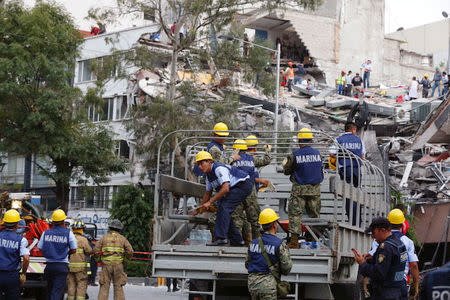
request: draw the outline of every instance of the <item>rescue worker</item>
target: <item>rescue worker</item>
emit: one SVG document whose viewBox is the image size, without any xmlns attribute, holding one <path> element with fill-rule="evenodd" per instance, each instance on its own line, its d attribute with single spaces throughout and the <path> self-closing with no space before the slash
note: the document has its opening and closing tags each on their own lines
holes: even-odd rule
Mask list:
<svg viewBox="0 0 450 300">
<path fill-rule="evenodd" d="M 259 157 L 255 156 L 259 142 L 256 136 L 254 135 L 249 135 L 251 136 L 247 136 L 245 141 L 247 145 L 247 150 L 246 152 L 250 155 L 254 157 L 254 163 L 256 168 L 259 168 L 270 164 L 271 160 L 271 154 L 272 146 L 270 145 L 264 145 L 263 148 L 265 151 L 265 153 L 263 157 Z M 259 183 L 255 181 L 255 188 L 257 192 L 259 189 Z M 256 178 L 259 178 L 259 173 L 257 169 L 256 172 Z"/>
<path fill-rule="evenodd" d="M 292 267 L 292 262 L 288 248 L 285 242 L 276 236 L 278 225 L 277 221 L 279 218 L 273 209 L 267 208 L 259 214 L 259 223 L 262 227 L 264 232 L 260 237 L 253 240 L 248 249 L 245 265 L 248 271 L 248 287 L 252 300 L 273 300 L 277 299 L 277 278 L 279 281 L 281 274 L 288 275 Z M 267 260 L 261 250 L 266 252 L 268 258 Z M 260 239 L 264 247 L 260 248 Z M 267 263 L 269 259 L 271 266 Z"/>
<path fill-rule="evenodd" d="M 370 292 L 371 296 L 370 300 L 386 300 L 384 299 L 400 300 L 407 299 L 407 292 L 406 283 L 404 279 L 404 272 L 407 261 L 407 254 L 405 245 L 397 237 L 391 233 L 391 225 L 387 219 L 383 217 L 376 217 L 372 222 L 365 232 L 370 233 L 380 246 L 379 246 L 371 259 L 366 260 L 364 256 L 358 253 L 355 248 L 351 250 L 354 252 L 355 261 L 360 265 L 360 271 L 363 276 L 370 278 L 372 288 Z"/>
<path fill-rule="evenodd" d="M 28 268 L 30 251 L 27 248 L 28 244 L 27 240 L 16 232 L 20 218 L 19 214 L 15 209 L 11 209 L 6 211 L 3 217 L 3 224 L 6 228 L 0 232 L 0 299 L 18 300 L 20 296 L 20 287 L 23 286 L 26 280 L 26 272 Z M 23 261 L 21 266 L 21 256 Z"/>
<path fill-rule="evenodd" d="M 319 218 L 321 205 L 320 198 L 320 184 L 323 180 L 323 169 L 321 156 L 319 151 L 310 146 L 313 139 L 313 134 L 309 128 L 302 128 L 297 135 L 299 145 L 299 149 L 296 150 L 286 158 L 282 163 L 285 175 L 290 175 L 290 179 L 292 183 L 292 188 L 290 197 L 288 210 L 289 222 L 289 230 L 292 234 L 289 247 L 299 249 L 299 244 L 298 240 L 301 233 L 301 219 L 305 208 L 309 217 L 315 218 Z"/>
<path fill-rule="evenodd" d="M 418 83 L 422 85 L 422 98 L 428 98 L 429 90 L 431 87 L 431 83 L 429 79 L 428 80 L 429 75 L 428 74 L 424 74 L 424 76 L 422 80 Z"/>
<path fill-rule="evenodd" d="M 260 227 L 258 223 L 258 217 L 260 212 L 260 208 L 257 199 L 255 184 L 255 180 L 259 183 L 267 184 L 268 180 L 256 178 L 257 175 L 254 161 L 254 157 L 246 153 L 247 147 L 246 141 L 239 139 L 233 143 L 233 149 L 240 151 L 232 157 L 237 159 L 231 164 L 249 175 L 252 186 L 252 191 L 236 209 L 232 214 L 232 218 L 238 230 L 241 234 L 244 226 L 245 216 L 251 227 L 251 238 L 248 239 L 247 246 L 252 240 L 260 235 Z"/>
<path fill-rule="evenodd" d="M 42 252 L 46 260 L 46 266 L 44 272 L 44 276 L 47 282 L 48 300 L 59 300 L 63 297 L 67 281 L 68 272 L 69 272 L 68 266 L 69 262 L 68 255 L 76 253 L 77 242 L 73 233 L 65 227 L 66 214 L 62 209 L 56 209 L 52 215 L 52 221 L 53 227 L 43 232 L 37 246 Z"/>
<path fill-rule="evenodd" d="M 341 72 L 336 81 L 338 92 L 339 95 L 344 95 L 345 77 L 345 71 L 341 71 Z"/>
<path fill-rule="evenodd" d="M 284 72 L 286 75 L 287 80 L 288 92 L 292 92 L 292 85 L 294 84 L 295 72 L 294 74 L 293 64 L 292 62 L 288 62 L 288 65 Z"/>
<path fill-rule="evenodd" d="M 124 228 L 120 220 L 114 219 L 108 222 L 109 232 L 105 235 L 97 242 L 93 251 L 95 256 L 99 259 L 102 265 L 102 270 L 99 274 L 99 281 L 100 287 L 98 296 L 98 300 L 107 300 L 109 296 L 110 283 L 113 282 L 115 300 L 124 300 L 125 296 L 123 291 L 123 287 L 127 282 L 127 276 L 124 272 L 124 258 L 130 258 L 133 253 L 133 248 L 126 238 L 119 233 Z"/>
<path fill-rule="evenodd" d="M 347 122 L 345 125 L 345 133 L 339 136 L 336 140 L 341 146 L 354 154 L 358 158 L 349 158 L 349 154 L 340 152 L 340 158 L 338 158 L 338 170 L 341 180 L 344 180 L 348 183 L 353 183 L 354 187 L 359 187 L 361 176 L 360 168 L 359 166 L 361 163 L 360 159 L 365 159 L 365 155 L 366 153 L 364 145 L 361 139 L 356 135 L 357 127 L 355 123 L 351 122 Z M 352 225 L 355 226 L 357 217 L 357 203 L 352 200 Z M 350 218 L 350 199 L 346 198 L 345 208 L 347 217 Z M 362 207 L 360 207 L 360 215 L 361 211 Z M 361 217 L 360 219 L 360 226 L 361 224 Z"/>
<path fill-rule="evenodd" d="M 345 133 L 339 136 L 336 140 L 341 146 L 354 154 L 361 159 L 365 159 L 365 155 L 366 153 L 364 145 L 361 139 L 357 135 L 356 137 L 357 128 L 356 124 L 352 122 L 347 122 L 345 125 Z M 339 166 L 339 173 L 342 181 L 345 177 L 346 183 L 351 183 L 353 178 L 353 185 L 358 188 L 359 184 L 360 174 L 358 162 L 356 159 L 345 158 L 339 158 L 338 162 Z M 348 154 L 344 154 L 345 157 L 348 157 Z"/>
<path fill-rule="evenodd" d="M 394 209 L 389 212 L 387 218 L 391 225 L 391 231 L 394 236 L 401 240 L 404 245 L 405 245 L 408 257 L 407 262 L 405 265 L 404 276 L 405 281 L 407 281 L 407 276 L 410 270 L 413 280 L 410 290 L 410 296 L 413 298 L 417 296 L 419 291 L 419 279 L 418 258 L 415 253 L 414 242 L 405 235 L 400 232 L 400 228 L 401 229 L 405 220 L 403 212 L 399 209 Z M 379 245 L 374 239 L 371 251 L 364 257 L 367 259 L 374 255 Z"/>
<path fill-rule="evenodd" d="M 213 138 L 207 147 L 206 151 L 208 151 L 212 156 L 214 161 L 221 163 L 227 163 L 231 162 L 225 157 L 225 148 L 224 144 L 226 139 L 229 135 L 228 127 L 224 122 L 220 122 L 214 125 L 213 132 Z"/>
<path fill-rule="evenodd" d="M 231 218 L 231 215 L 236 208 L 244 199 L 250 195 L 253 185 L 248 174 L 238 168 L 214 162 L 211 154 L 205 151 L 201 151 L 197 153 L 195 161 L 199 168 L 206 176 L 206 189 L 201 203 L 201 207 L 208 209 L 213 203 L 217 202 L 218 208 L 214 232 L 215 241 L 207 245 L 213 246 L 226 245 L 229 237 L 231 246 L 243 246 L 244 242 L 240 233 Z M 213 189 L 217 193 L 212 196 Z"/>
<path fill-rule="evenodd" d="M 87 289 L 88 279 L 88 271 L 90 268 L 89 257 L 92 253 L 92 249 L 86 237 L 83 236 L 83 232 L 85 227 L 84 223 L 80 221 L 75 221 L 72 226 L 72 230 L 74 234 L 77 241 L 77 246 L 76 253 L 70 256 L 69 264 L 68 287 L 68 300 L 80 300 L 85 299 Z"/>
</svg>

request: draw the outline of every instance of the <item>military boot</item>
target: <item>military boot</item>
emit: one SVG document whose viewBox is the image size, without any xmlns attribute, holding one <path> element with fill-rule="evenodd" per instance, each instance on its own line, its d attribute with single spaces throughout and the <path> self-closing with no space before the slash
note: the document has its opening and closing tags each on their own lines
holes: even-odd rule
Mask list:
<svg viewBox="0 0 450 300">
<path fill-rule="evenodd" d="M 291 249 L 299 249 L 299 235 L 297 234 L 292 234 L 288 246 Z"/>
</svg>

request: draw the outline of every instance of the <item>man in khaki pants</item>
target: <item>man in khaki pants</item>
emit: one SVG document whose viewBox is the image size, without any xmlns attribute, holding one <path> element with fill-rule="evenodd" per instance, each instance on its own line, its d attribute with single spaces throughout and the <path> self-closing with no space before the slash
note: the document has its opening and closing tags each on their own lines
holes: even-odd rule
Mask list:
<svg viewBox="0 0 450 300">
<path fill-rule="evenodd" d="M 85 227 L 84 223 L 80 221 L 75 221 L 72 226 L 72 230 L 74 234 L 75 238 L 77 242 L 77 247 L 76 252 L 70 256 L 69 264 L 68 285 L 68 300 L 81 300 L 85 299 L 87 289 L 88 273 L 90 266 L 88 257 L 92 254 L 92 250 L 86 237 L 83 236 L 83 231 Z"/>
<path fill-rule="evenodd" d="M 119 233 L 123 228 L 122 224 L 118 219 L 113 219 L 108 223 L 109 233 L 102 237 L 96 245 L 94 249 L 94 254 L 101 262 L 102 266 L 102 270 L 99 274 L 99 280 L 100 288 L 98 298 L 98 300 L 107 300 L 109 296 L 109 289 L 111 281 L 112 281 L 114 288 L 114 300 L 124 300 L 125 298 L 123 288 L 127 281 L 127 276 L 124 272 L 124 268 L 123 263 L 124 257 L 129 258 L 133 255 L 133 249 L 127 239 Z"/>
</svg>

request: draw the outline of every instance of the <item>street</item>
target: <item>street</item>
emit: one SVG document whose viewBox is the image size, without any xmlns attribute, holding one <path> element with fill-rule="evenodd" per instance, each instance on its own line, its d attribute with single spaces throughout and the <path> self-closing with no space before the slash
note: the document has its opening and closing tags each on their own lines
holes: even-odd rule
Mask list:
<svg viewBox="0 0 450 300">
<path fill-rule="evenodd" d="M 131 285 L 127 284 L 124 288 L 125 294 L 125 298 L 130 300 L 145 299 L 159 299 L 164 300 L 173 299 L 171 300 L 188 299 L 187 295 L 181 295 L 180 291 L 173 293 L 168 293 L 166 286 L 160 287 L 147 286 Z M 88 294 L 91 300 L 97 300 L 99 288 L 98 286 L 88 286 Z M 113 300 L 113 290 L 111 285 L 109 299 Z"/>
</svg>

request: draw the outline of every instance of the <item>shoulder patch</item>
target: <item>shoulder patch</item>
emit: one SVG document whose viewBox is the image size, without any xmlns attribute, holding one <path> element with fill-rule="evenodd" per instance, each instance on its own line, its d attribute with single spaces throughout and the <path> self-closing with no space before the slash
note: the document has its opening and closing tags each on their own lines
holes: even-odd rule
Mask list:
<svg viewBox="0 0 450 300">
<path fill-rule="evenodd" d="M 385 245 L 384 243 L 385 242 L 381 243 L 380 248 L 383 249 L 384 249 Z"/>
<path fill-rule="evenodd" d="M 380 264 L 384 261 L 385 257 L 385 255 L 383 254 L 379 254 L 378 259 L 378 263 L 380 263 Z"/>
</svg>

